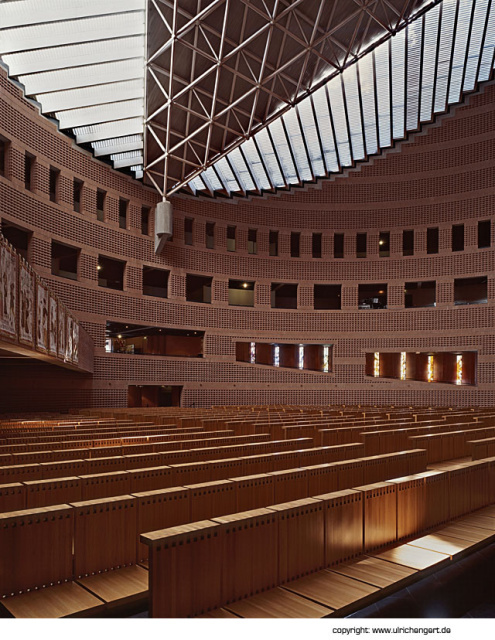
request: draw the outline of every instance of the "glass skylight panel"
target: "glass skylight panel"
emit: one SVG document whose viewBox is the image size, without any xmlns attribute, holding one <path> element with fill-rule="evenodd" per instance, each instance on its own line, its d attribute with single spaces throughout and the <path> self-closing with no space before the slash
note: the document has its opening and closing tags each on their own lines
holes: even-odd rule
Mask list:
<svg viewBox="0 0 495 640">
<path fill-rule="evenodd" d="M 282 188 L 285 187 L 285 182 L 282 174 L 280 170 L 276 154 L 274 149 L 267 129 L 265 128 L 258 132 L 255 137 L 258 148 L 263 158 L 264 164 L 268 172 L 272 184 L 276 187 Z"/>
<path fill-rule="evenodd" d="M 475 88 L 483 38 L 488 15 L 489 0 L 477 0 L 475 6 L 472 26 L 472 30 L 468 47 L 468 51 L 463 88 L 464 91 L 471 91 Z"/>
<path fill-rule="evenodd" d="M 110 159 L 113 161 L 115 169 L 123 168 L 127 168 L 137 164 L 143 162 L 143 157 L 142 152 L 136 151 L 138 152 L 132 152 L 116 154 L 110 156 Z"/>
<path fill-rule="evenodd" d="M 129 151 L 135 149 L 143 149 L 144 145 L 142 136 L 138 135 L 133 136 L 128 136 L 98 141 L 91 143 L 95 157 L 96 157 Z"/>
<path fill-rule="evenodd" d="M 326 163 L 326 167 L 329 172 L 335 172 L 339 171 L 338 159 L 337 157 L 327 97 L 325 87 L 322 87 L 313 94 L 313 99 L 316 117 L 317 122 L 320 134 L 320 138 Z"/>
<path fill-rule="evenodd" d="M 145 33 L 144 12 L 137 12 L 87 18 L 80 20 L 36 24 L 31 26 L 8 29 L 1 29 L 0 34 L 0 53 L 13 53 L 27 50 L 40 49 L 47 47 L 55 47 L 95 41 L 110 38 L 122 38 Z"/>
<path fill-rule="evenodd" d="M 432 119 L 433 103 L 433 96 L 437 57 L 437 46 L 439 37 L 440 15 L 440 6 L 436 5 L 431 11 L 427 12 L 424 18 L 425 22 L 423 47 L 421 91 L 420 118 L 421 123 Z"/>
<path fill-rule="evenodd" d="M 142 118 L 130 118 L 113 122 L 107 122 L 95 125 L 78 127 L 73 129 L 73 133 L 76 137 L 77 144 L 83 144 L 93 142 L 99 140 L 122 136 L 138 134 L 142 134 L 143 126 L 143 122 Z"/>
<path fill-rule="evenodd" d="M 406 122 L 406 129 L 409 131 L 417 130 L 419 123 L 419 109 L 420 87 L 422 43 L 423 16 L 409 25 L 407 29 L 407 99 Z"/>
<path fill-rule="evenodd" d="M 387 41 L 373 51 L 376 85 L 376 93 L 378 117 L 379 135 L 379 145 L 382 149 L 392 145 L 391 133 L 391 81 L 390 58 L 390 41 Z"/>
<path fill-rule="evenodd" d="M 245 191 L 256 191 L 257 188 L 253 181 L 248 168 L 241 153 L 239 148 L 235 148 L 229 155 L 229 160 L 241 184 Z"/>
<path fill-rule="evenodd" d="M 253 140 L 251 139 L 244 142 L 241 146 L 242 152 L 246 161 L 247 162 L 257 184 L 260 189 L 267 190 L 271 189 L 272 187 L 267 175 L 263 164 Z"/>
<path fill-rule="evenodd" d="M 85 66 L 77 69 L 72 68 L 19 76 L 19 81 L 25 86 L 27 95 L 40 95 L 52 92 L 75 89 L 79 87 L 85 87 L 106 84 L 110 81 L 115 82 L 126 81 L 139 78 L 143 82 L 144 57 L 128 60 Z"/>
<path fill-rule="evenodd" d="M 375 80 L 373 72 L 374 67 L 372 54 L 360 59 L 358 64 L 359 74 L 359 82 L 362 101 L 362 107 L 364 126 L 366 148 L 366 152 L 369 156 L 378 152 L 376 109 L 375 100 Z"/>
<path fill-rule="evenodd" d="M 459 101 L 462 87 L 470 28 L 473 5 L 473 0 L 463 0 L 460 4 L 455 38 L 448 99 L 449 105 Z"/>
<path fill-rule="evenodd" d="M 2 59 L 9 67 L 9 75 L 15 76 L 64 68 L 75 67 L 138 57 L 144 57 L 144 36 L 140 35 L 116 40 L 105 40 L 61 47 L 53 47 L 32 51 L 26 51 L 14 54 L 8 54 L 2 55 Z"/>
<path fill-rule="evenodd" d="M 224 186 L 219 179 L 213 167 L 209 167 L 204 171 L 203 176 L 211 186 L 212 190 L 223 190 Z"/>
<path fill-rule="evenodd" d="M 325 164 L 321 152 L 317 129 L 310 97 L 308 97 L 300 102 L 297 108 L 299 112 L 303 134 L 306 141 L 306 145 L 315 177 L 316 176 L 326 176 Z"/>
<path fill-rule="evenodd" d="M 112 103 L 107 105 L 100 105 L 79 109 L 56 112 L 55 116 L 59 121 L 61 129 L 73 128 L 86 125 L 102 123 L 117 120 L 137 117 L 144 118 L 144 104 L 142 99 Z"/>
<path fill-rule="evenodd" d="M 296 168 L 293 161 L 288 141 L 283 126 L 281 118 L 280 118 L 269 124 L 269 129 L 276 148 L 278 155 L 287 183 L 292 184 L 299 184 L 299 179 Z"/>
<path fill-rule="evenodd" d="M 42 95 L 39 99 L 42 105 L 42 113 L 51 113 L 57 111 L 87 107 L 100 104 L 116 102 L 125 100 L 138 99 L 144 100 L 144 86 L 143 79 L 122 82 L 75 89 L 67 91 L 59 91 Z"/>
<path fill-rule="evenodd" d="M 145 0 L 107 0 L 103 2 L 99 0 L 18 0 L 0 2 L 0 24 L 3 28 L 23 26 L 32 24 L 72 20 L 85 17 L 130 11 L 145 11 Z"/>
<path fill-rule="evenodd" d="M 436 85 L 434 101 L 434 109 L 435 113 L 444 113 L 447 107 L 447 95 L 454 39 L 454 27 L 456 19 L 457 5 L 457 0 L 444 0 L 442 4 L 442 10 L 440 40 L 438 56 Z"/>
<path fill-rule="evenodd" d="M 481 62 L 478 75 L 478 82 L 489 80 L 491 69 L 493 64 L 495 43 L 495 3 L 492 2 L 487 25 L 486 34 L 481 58 Z"/>
<path fill-rule="evenodd" d="M 228 192 L 240 192 L 241 190 L 233 172 L 225 158 L 221 159 L 215 163 L 215 167 L 222 181 L 226 187 Z"/>
<path fill-rule="evenodd" d="M 333 118 L 339 158 L 341 166 L 352 166 L 352 158 L 350 144 L 347 131 L 347 125 L 344 106 L 344 101 L 340 77 L 336 77 L 327 84 L 329 100 Z"/>
<path fill-rule="evenodd" d="M 191 187 L 194 193 L 197 191 L 205 191 L 207 190 L 200 176 L 196 176 L 193 180 L 188 183 L 190 187 Z"/>
<path fill-rule="evenodd" d="M 406 54 L 405 40 L 406 30 L 402 30 L 391 38 L 391 45 L 392 59 L 391 63 L 392 75 L 392 105 L 393 139 L 400 139 L 404 137 L 405 133 L 405 76 Z"/>
<path fill-rule="evenodd" d="M 308 159 L 296 111 L 295 109 L 292 109 L 283 115 L 287 133 L 295 161 L 297 165 L 298 173 L 302 180 L 309 181 L 313 181 L 313 174 Z"/>
<path fill-rule="evenodd" d="M 348 68 L 342 76 L 344 82 L 345 100 L 350 131 L 351 140 L 352 154 L 354 160 L 364 159 L 365 155 L 364 147 L 363 130 L 357 75 L 357 66 L 354 64 Z"/>
</svg>

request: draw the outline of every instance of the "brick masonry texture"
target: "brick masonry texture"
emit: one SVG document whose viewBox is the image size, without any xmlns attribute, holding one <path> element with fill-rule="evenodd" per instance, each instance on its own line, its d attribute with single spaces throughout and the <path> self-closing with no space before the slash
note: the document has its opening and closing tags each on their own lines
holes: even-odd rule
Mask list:
<svg viewBox="0 0 495 640">
<path fill-rule="evenodd" d="M 495 226 L 493 216 L 495 189 L 495 85 L 491 83 L 453 112 L 401 144 L 400 150 L 391 150 L 343 176 L 291 192 L 240 200 L 173 197 L 175 235 L 161 256 L 154 255 L 153 210 L 160 197 L 151 189 L 94 159 L 56 129 L 0 70 L 0 135 L 10 141 L 5 177 L 0 176 L 0 218 L 32 232 L 29 258 L 35 270 L 77 316 L 96 344 L 95 373 L 93 377 L 39 364 L 29 366 L 0 365 L 0 411 L 35 410 L 90 406 L 126 406 L 128 384 L 183 385 L 183 406 L 209 406 L 213 404 L 312 403 L 491 406 L 495 389 Z M 468 387 L 367 378 L 364 371 L 366 351 L 450 351 L 459 349 L 478 351 L 477 385 Z M 104 353 L 106 320 L 205 331 L 203 359 L 139 356 Z M 235 362 L 235 341 L 333 344 L 333 371 L 328 374 L 251 365 Z M 77 283 L 51 274 L 51 239 L 80 249 Z M 454 278 L 488 276 L 487 304 L 454 306 Z M 436 308 L 404 309 L 404 282 L 436 280 Z M 99 287 L 96 267 L 99 254 L 126 262 L 123 292 Z M 170 270 L 167 300 L 141 295 L 143 265 Z M 388 310 L 358 310 L 358 284 L 387 283 Z M 186 273 L 213 276 L 212 305 L 186 302 Z M 254 308 L 228 307 L 228 278 L 256 281 Z M 342 284 L 342 310 L 313 310 L 313 284 Z M 271 282 L 299 283 L 298 309 L 272 309 L 269 303 Z M 478 250 L 477 223 L 492 219 L 492 247 Z M 465 228 L 465 250 L 450 251 L 451 225 L 463 223 Z M 23 166 L 26 151 L 36 157 L 32 191 L 25 190 Z M 50 201 L 48 182 L 50 165 L 60 170 L 57 204 Z M 426 253 L 426 228 L 439 227 L 439 254 Z M 414 228 L 414 256 L 402 256 L 402 231 Z M 72 209 L 73 178 L 84 181 L 80 214 Z M 121 197 L 129 201 L 128 229 L 119 229 L 118 202 Z M 333 258 L 333 233 L 345 233 L 344 259 Z M 367 232 L 367 258 L 355 258 L 356 233 Z M 379 258 L 378 234 L 390 231 L 390 257 Z M 106 190 L 105 221 L 97 221 L 96 189 Z M 311 258 L 311 233 L 322 233 L 322 258 Z M 301 232 L 300 258 L 290 258 L 290 232 Z M 141 234 L 141 207 L 151 207 L 150 235 Z M 279 256 L 269 256 L 269 231 L 279 231 Z M 236 252 L 227 251 L 226 226 L 236 226 Z M 215 222 L 215 249 L 208 249 L 205 230 L 207 222 Z M 257 229 L 257 255 L 248 254 L 248 229 Z M 185 245 L 184 218 L 193 219 L 193 245 Z"/>
</svg>

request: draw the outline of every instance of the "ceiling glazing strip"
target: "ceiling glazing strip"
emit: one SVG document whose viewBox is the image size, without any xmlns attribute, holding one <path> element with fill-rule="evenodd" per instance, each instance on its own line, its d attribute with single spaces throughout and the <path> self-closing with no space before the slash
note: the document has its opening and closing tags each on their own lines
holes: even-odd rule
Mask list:
<svg viewBox="0 0 495 640">
<path fill-rule="evenodd" d="M 343 72 L 267 127 L 274 147 L 267 145 L 266 130 L 260 131 L 225 157 L 231 162 L 241 154 L 250 159 L 256 147 L 257 165 L 266 167 L 271 182 L 258 179 L 258 190 L 242 185 L 241 193 L 236 194 L 231 185 L 222 185 L 220 191 L 231 196 L 276 188 L 285 188 L 314 180 L 329 173 L 337 173 L 405 137 L 407 133 L 418 130 L 422 123 L 431 122 L 434 118 L 462 99 L 463 93 L 475 90 L 478 83 L 490 79 L 494 64 L 495 46 L 495 3 L 490 0 L 445 0 L 422 15 Z M 194 192 L 203 193 L 199 181 L 194 180 Z M 278 174 L 274 166 L 283 172 Z"/>
<path fill-rule="evenodd" d="M 144 74 L 146 23 L 146 0 L 64 0 L 0 0 L 0 59 L 8 66 L 9 74 L 24 85 L 26 95 L 38 101 L 44 114 L 57 119 L 61 130 L 66 130 L 74 136 L 79 144 L 91 144 L 98 158 L 106 158 L 117 168 L 134 171 L 136 177 L 143 176 L 143 138 L 145 106 Z"/>
</svg>

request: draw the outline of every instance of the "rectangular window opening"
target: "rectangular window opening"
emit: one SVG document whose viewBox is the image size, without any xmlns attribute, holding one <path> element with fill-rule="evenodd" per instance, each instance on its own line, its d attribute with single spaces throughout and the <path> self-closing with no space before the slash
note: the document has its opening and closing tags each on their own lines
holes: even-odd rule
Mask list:
<svg viewBox="0 0 495 640">
<path fill-rule="evenodd" d="M 421 282 L 406 282 L 405 285 L 404 292 L 405 308 L 428 307 L 434 307 L 436 303 L 436 281 L 423 281 Z"/>
<path fill-rule="evenodd" d="M 129 201 L 119 197 L 119 227 L 122 229 L 127 229 L 127 220 Z"/>
<path fill-rule="evenodd" d="M 51 273 L 56 276 L 63 277 L 68 279 L 77 280 L 78 270 L 78 262 L 80 253 L 80 249 L 52 241 L 51 246 Z"/>
<path fill-rule="evenodd" d="M 269 255 L 272 256 L 278 256 L 278 231 L 270 231 L 269 234 Z"/>
<path fill-rule="evenodd" d="M 300 233 L 298 232 L 291 232 L 290 243 L 290 253 L 291 257 L 295 258 L 299 258 L 300 256 Z"/>
<path fill-rule="evenodd" d="M 215 223 L 211 222 L 207 222 L 206 225 L 205 229 L 206 241 L 206 248 L 210 249 L 214 249 L 215 247 L 215 241 L 214 243 L 215 235 Z"/>
<path fill-rule="evenodd" d="M 458 225 L 452 225 L 452 251 L 464 251 L 464 224 Z"/>
<path fill-rule="evenodd" d="M 249 229 L 248 232 L 248 245 L 247 243 L 248 254 L 253 254 L 253 255 L 257 254 L 257 230 L 255 229 Z"/>
<path fill-rule="evenodd" d="M 362 284 L 358 285 L 358 309 L 387 309 L 387 284 L 383 283 L 381 284 Z"/>
<path fill-rule="evenodd" d="M 390 257 L 390 232 L 380 232 L 379 237 L 379 257 Z"/>
<path fill-rule="evenodd" d="M 99 255 L 97 268 L 98 272 L 98 284 L 100 287 L 118 290 L 124 290 L 124 284 L 125 262 L 113 259 L 105 256 Z"/>
<path fill-rule="evenodd" d="M 226 240 L 227 250 L 232 252 L 236 251 L 236 227 L 234 226 L 227 226 L 226 236 Z"/>
<path fill-rule="evenodd" d="M 438 228 L 427 228 L 427 254 L 431 254 L 438 253 L 439 249 L 439 232 Z"/>
<path fill-rule="evenodd" d="M 344 258 L 344 234 L 336 233 L 334 236 L 334 258 L 339 259 Z"/>
<path fill-rule="evenodd" d="M 254 281 L 234 280 L 229 280 L 228 289 L 228 297 L 229 305 L 234 306 L 239 306 L 254 307 L 254 293 L 255 283 Z"/>
<path fill-rule="evenodd" d="M 403 230 L 403 247 L 402 251 L 404 256 L 410 256 L 414 255 L 414 230 Z"/>
<path fill-rule="evenodd" d="M 491 220 L 486 220 L 482 221 L 478 221 L 478 248 L 489 248 L 491 245 Z"/>
<path fill-rule="evenodd" d="M 143 266 L 143 295 L 152 296 L 163 298 L 168 298 L 168 287 L 169 271 L 146 266 Z"/>
<path fill-rule="evenodd" d="M 192 302 L 210 304 L 211 302 L 212 277 L 201 276 L 190 274 L 186 274 L 186 300 Z"/>
<path fill-rule="evenodd" d="M 312 257 L 317 259 L 322 257 L 322 234 L 320 233 L 313 233 L 312 236 Z"/>
<path fill-rule="evenodd" d="M 356 236 L 356 258 L 367 258 L 367 233 L 358 233 Z"/>
<path fill-rule="evenodd" d="M 78 179 L 74 178 L 73 183 L 73 208 L 75 212 L 82 213 L 82 201 L 83 181 Z"/>
</svg>

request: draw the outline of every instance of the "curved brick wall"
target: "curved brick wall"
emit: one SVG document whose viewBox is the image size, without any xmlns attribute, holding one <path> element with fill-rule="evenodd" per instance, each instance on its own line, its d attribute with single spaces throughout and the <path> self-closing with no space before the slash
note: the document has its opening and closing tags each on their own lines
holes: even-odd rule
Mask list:
<svg viewBox="0 0 495 640">
<path fill-rule="evenodd" d="M 477 222 L 491 218 L 495 188 L 495 85 L 488 85 L 464 106 L 409 142 L 343 177 L 298 190 L 237 202 L 177 196 L 174 200 L 174 237 L 163 256 L 155 257 L 152 236 L 141 235 L 140 225 L 141 206 L 155 206 L 157 194 L 90 157 L 57 131 L 0 71 L 0 134 L 11 141 L 6 177 L 0 177 L 0 217 L 34 232 L 29 257 L 36 270 L 79 318 L 96 343 L 94 379 L 66 375 L 37 365 L 17 376 L 15 368 L 0 367 L 0 380 L 4 392 L 0 410 L 25 408 L 25 385 L 30 385 L 32 409 L 54 408 L 62 395 L 62 406 L 126 406 L 128 384 L 183 384 L 183 405 L 204 406 L 212 404 L 280 402 L 307 403 L 363 403 L 492 405 L 495 386 L 494 283 L 494 226 L 492 221 L 492 249 L 477 249 Z M 478 386 L 458 388 L 450 385 L 365 378 L 365 351 L 438 350 L 478 350 Z M 203 360 L 104 354 L 106 320 L 205 330 Z M 235 363 L 235 341 L 333 343 L 333 373 L 326 374 Z M 51 238 L 81 249 L 78 282 L 51 275 Z M 454 277 L 488 276 L 488 304 L 454 307 Z M 98 287 L 97 258 L 99 253 L 127 262 L 123 292 Z M 404 282 L 436 280 L 436 308 L 404 309 Z M 171 270 L 167 300 L 142 295 L 142 264 Z M 358 283 L 388 283 L 388 310 L 357 310 Z M 213 275 L 212 305 L 185 301 L 185 273 Z M 270 283 L 299 281 L 298 310 L 278 310 L 270 308 Z M 342 310 L 336 311 L 313 310 L 313 283 L 342 284 Z M 254 308 L 228 307 L 228 278 L 256 280 Z M 452 223 L 465 224 L 465 251 L 452 253 L 450 245 Z M 36 156 L 32 192 L 24 189 L 23 166 L 25 151 Z M 58 205 L 49 200 L 49 166 L 61 170 Z M 72 209 L 72 178 L 84 180 L 82 214 Z M 426 254 L 426 227 L 439 227 L 439 254 Z M 402 257 L 402 230 L 415 229 L 415 255 Z M 118 196 L 129 199 L 128 230 L 118 228 Z M 355 233 L 368 232 L 367 259 L 355 259 Z M 96 218 L 96 188 L 107 190 L 105 223 Z M 333 259 L 333 233 L 345 233 L 345 258 Z M 390 258 L 378 257 L 379 231 L 390 231 Z M 300 258 L 290 258 L 290 231 L 301 232 Z M 205 222 L 215 222 L 216 250 L 206 249 Z M 226 251 L 226 225 L 237 226 L 236 252 Z M 311 258 L 312 232 L 322 233 L 322 259 Z M 269 230 L 279 230 L 279 257 L 269 257 Z M 185 245 L 183 229 L 186 216 L 194 219 L 193 246 Z M 257 229 L 258 255 L 248 255 L 247 238 L 249 228 Z"/>
</svg>

